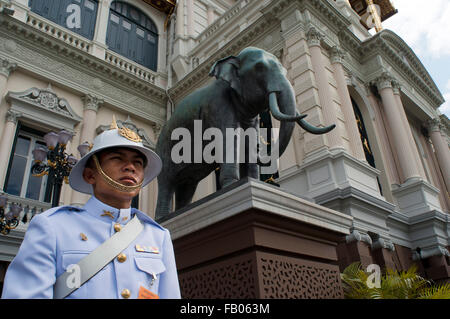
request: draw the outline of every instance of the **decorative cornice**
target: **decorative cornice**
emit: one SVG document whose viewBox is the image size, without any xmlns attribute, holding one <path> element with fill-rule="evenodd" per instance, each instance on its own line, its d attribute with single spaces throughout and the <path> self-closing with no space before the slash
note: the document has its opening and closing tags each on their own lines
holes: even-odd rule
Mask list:
<svg viewBox="0 0 450 319">
<path fill-rule="evenodd" d="M 390 30 L 383 30 L 367 40 L 361 43 L 361 47 L 358 51 L 360 60 L 365 60 L 377 54 L 381 54 L 381 57 L 386 58 L 392 61 L 391 65 L 401 72 L 404 78 L 415 87 L 419 90 L 422 91 L 424 96 L 430 101 L 431 105 L 435 108 L 439 107 L 445 101 L 442 95 L 439 91 L 436 85 L 420 61 L 415 54 L 403 40 Z M 401 48 L 404 55 L 402 57 L 393 47 Z M 340 37 L 348 42 L 349 36 L 344 37 Z"/>
<path fill-rule="evenodd" d="M 17 63 L 10 62 L 10 61 L 6 59 L 0 58 L 0 74 L 4 75 L 7 79 L 9 77 L 10 73 L 17 69 Z"/>
<path fill-rule="evenodd" d="M 87 94 L 81 98 L 84 103 L 84 109 L 87 110 L 91 110 L 97 112 L 98 112 L 99 106 L 104 103 L 104 100 L 90 94 Z"/>
</svg>

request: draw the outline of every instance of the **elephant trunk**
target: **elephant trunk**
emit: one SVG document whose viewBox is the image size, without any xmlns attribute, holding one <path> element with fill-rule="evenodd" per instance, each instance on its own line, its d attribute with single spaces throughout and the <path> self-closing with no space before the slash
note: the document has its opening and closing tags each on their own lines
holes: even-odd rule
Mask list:
<svg viewBox="0 0 450 319">
<path fill-rule="evenodd" d="M 294 89 L 287 79 L 281 80 L 279 77 L 278 80 L 271 83 L 276 83 L 275 87 L 269 88 L 269 105 L 271 113 L 274 117 L 280 121 L 280 129 L 279 138 L 275 146 L 279 148 L 279 156 L 281 156 L 289 144 L 292 133 L 294 128 L 295 122 L 308 132 L 314 134 L 323 134 L 328 132 L 335 128 L 335 124 L 325 127 L 317 127 L 310 124 L 304 120 L 305 115 L 300 115 L 297 110 Z"/>
</svg>

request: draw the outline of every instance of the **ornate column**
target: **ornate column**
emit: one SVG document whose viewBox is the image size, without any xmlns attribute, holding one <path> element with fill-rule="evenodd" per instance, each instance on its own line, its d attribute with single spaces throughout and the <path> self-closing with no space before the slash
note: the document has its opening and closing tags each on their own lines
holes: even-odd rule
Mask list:
<svg viewBox="0 0 450 319">
<path fill-rule="evenodd" d="M 448 145 L 444 137 L 442 136 L 441 131 L 443 130 L 443 126 L 439 118 L 435 118 L 428 121 L 429 134 L 434 147 L 434 149 L 438 163 L 442 173 L 444 181 L 446 185 L 447 189 L 447 193 L 450 193 L 450 153 Z"/>
<path fill-rule="evenodd" d="M 419 171 L 419 174 L 421 174 L 422 178 L 426 179 L 425 169 L 420 159 L 421 157 L 414 138 L 405 110 L 403 104 L 401 100 L 401 85 L 397 80 L 393 80 L 392 85 L 394 94 L 397 104 L 398 108 L 401 113 L 402 123 L 405 131 L 407 135 L 410 146 L 413 153 L 414 154 L 413 159 Z"/>
<path fill-rule="evenodd" d="M 84 108 L 82 130 L 81 128 L 79 144 L 81 144 L 87 141 L 90 143 L 92 143 L 95 137 L 96 118 L 99 107 L 104 101 L 94 96 L 88 94 L 82 97 L 82 101 L 84 102 Z M 81 205 L 85 203 L 88 199 L 87 195 L 74 191 L 73 190 L 72 195 L 71 203 L 75 205 Z"/>
<path fill-rule="evenodd" d="M 7 81 L 11 73 L 12 72 L 17 68 L 17 64 L 15 63 L 10 62 L 9 60 L 0 58 L 0 103 L 3 98 L 4 94 L 5 94 Z"/>
<path fill-rule="evenodd" d="M 0 185 L 3 191 L 5 181 L 4 180 L 6 175 L 6 171 L 8 167 L 10 155 L 15 134 L 17 127 L 18 118 L 22 115 L 21 114 L 13 111 L 9 110 L 6 115 L 6 123 L 4 127 L 2 137 L 0 141 Z"/>
<path fill-rule="evenodd" d="M 103 100 L 89 94 L 88 94 L 84 96 L 83 95 L 82 100 L 84 103 L 83 124 L 80 136 L 80 144 L 86 141 L 92 143 L 94 138 L 95 138 L 95 134 L 96 118 L 99 106 L 105 102 Z"/>
<path fill-rule="evenodd" d="M 322 108 L 322 113 L 324 120 L 324 125 L 327 126 L 335 123 L 338 126 L 330 132 L 326 134 L 329 144 L 329 149 L 343 148 L 341 138 L 339 132 L 339 126 L 335 107 L 330 92 L 328 78 L 326 73 L 325 62 L 324 64 L 320 43 L 323 36 L 315 27 L 311 27 L 306 35 L 311 56 L 311 60 L 315 75 L 316 81 L 318 88 L 318 93 Z"/>
<path fill-rule="evenodd" d="M 420 174 L 414 159 L 414 153 L 411 147 L 407 132 L 402 124 L 405 121 L 401 118 L 405 114 L 401 111 L 394 94 L 392 82 L 394 80 L 389 73 L 385 72 L 376 80 L 377 87 L 382 99 L 383 106 L 389 126 L 390 132 L 399 161 L 399 168 L 402 172 L 403 178 L 402 183 L 412 178 L 420 178 Z"/>
<path fill-rule="evenodd" d="M 5 103 L 4 101 L 4 97 L 6 93 L 7 89 L 7 85 L 8 79 L 11 73 L 17 68 L 17 64 L 15 63 L 10 62 L 9 60 L 0 58 L 0 132 L 2 132 L 4 128 L 5 122 L 6 124 L 5 118 L 8 107 L 5 104 L 5 107 L 1 106 Z M 7 45 L 5 42 L 5 46 Z"/>
<path fill-rule="evenodd" d="M 96 25 L 91 54 L 98 57 L 104 60 L 106 49 L 107 49 L 106 42 L 107 29 L 109 16 L 110 7 L 112 0 L 98 0 L 98 9 Z"/>
<path fill-rule="evenodd" d="M 193 0 L 186 0 L 187 18 L 187 26 L 188 36 L 194 37 L 194 5 Z"/>
<path fill-rule="evenodd" d="M 348 90 L 343 66 L 343 62 L 345 55 L 341 48 L 336 46 L 331 49 L 331 62 L 334 69 L 334 73 L 337 84 L 337 89 L 341 102 L 341 109 L 344 115 L 346 124 L 347 131 L 349 138 L 351 147 L 354 157 L 362 161 L 366 161 L 359 131 L 357 125 L 356 118 L 354 113 L 349 91 Z"/>
<path fill-rule="evenodd" d="M 184 0 L 179 0 L 177 1 L 176 18 L 176 37 L 180 37 L 184 36 L 184 29 L 185 31 L 184 24 Z"/>
</svg>

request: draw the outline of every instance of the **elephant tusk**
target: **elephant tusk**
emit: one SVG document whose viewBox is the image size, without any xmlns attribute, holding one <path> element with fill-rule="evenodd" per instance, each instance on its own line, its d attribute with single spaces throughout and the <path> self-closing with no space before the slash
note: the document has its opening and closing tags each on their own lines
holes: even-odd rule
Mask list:
<svg viewBox="0 0 450 319">
<path fill-rule="evenodd" d="M 297 112 L 297 116 L 291 116 L 281 113 L 281 112 L 278 105 L 277 96 L 276 92 L 271 92 L 269 95 L 269 104 L 270 110 L 275 119 L 276 119 L 280 121 L 287 121 L 292 122 L 297 121 L 297 122 L 301 120 L 308 115 L 301 115 Z"/>
<path fill-rule="evenodd" d="M 327 133 L 334 129 L 336 126 L 337 125 L 333 124 L 329 126 L 320 128 L 312 125 L 306 122 L 306 121 L 302 119 L 296 122 L 305 130 L 310 133 L 318 135 Z M 296 113 L 297 115 L 301 115 L 297 112 Z"/>
</svg>

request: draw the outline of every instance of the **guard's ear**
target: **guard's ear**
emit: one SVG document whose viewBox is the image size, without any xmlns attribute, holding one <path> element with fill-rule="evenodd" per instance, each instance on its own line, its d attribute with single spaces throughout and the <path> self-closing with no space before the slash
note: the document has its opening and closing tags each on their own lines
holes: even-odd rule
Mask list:
<svg viewBox="0 0 450 319">
<path fill-rule="evenodd" d="M 229 83 L 231 87 L 240 95 L 241 93 L 241 86 L 239 77 L 240 61 L 238 57 L 232 56 L 227 57 L 215 62 L 210 71 L 209 76 L 213 76 L 217 79 L 221 79 Z"/>
</svg>

